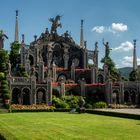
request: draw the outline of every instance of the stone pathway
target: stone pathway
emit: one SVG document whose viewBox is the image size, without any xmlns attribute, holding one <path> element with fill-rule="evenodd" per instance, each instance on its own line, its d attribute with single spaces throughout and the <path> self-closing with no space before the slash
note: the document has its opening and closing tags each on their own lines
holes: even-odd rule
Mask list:
<svg viewBox="0 0 140 140">
<path fill-rule="evenodd" d="M 108 108 L 110 109 L 99 109 L 97 110 L 104 111 L 114 112 L 127 113 L 132 114 L 136 114 L 140 115 L 140 109 L 133 109 L 135 108 L 129 109 L 114 109 Z"/>
</svg>

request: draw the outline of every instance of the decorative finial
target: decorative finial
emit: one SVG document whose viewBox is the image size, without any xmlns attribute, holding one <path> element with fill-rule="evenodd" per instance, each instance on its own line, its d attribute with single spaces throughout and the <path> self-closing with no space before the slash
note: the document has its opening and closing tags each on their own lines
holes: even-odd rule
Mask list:
<svg viewBox="0 0 140 140">
<path fill-rule="evenodd" d="M 37 35 L 34 35 L 34 41 L 38 40 L 37 39 Z"/>
<path fill-rule="evenodd" d="M 18 10 L 16 10 L 16 16 L 18 16 Z"/>
<path fill-rule="evenodd" d="M 81 23 L 81 27 L 83 27 L 83 23 L 84 21 L 82 18 Z"/>
<path fill-rule="evenodd" d="M 22 35 L 22 43 L 24 43 L 24 42 L 25 37 L 23 33 Z"/>
<path fill-rule="evenodd" d="M 134 43 L 134 47 L 136 47 L 136 41 L 138 40 L 134 39 L 133 41 Z"/>
<path fill-rule="evenodd" d="M 84 45 L 86 49 L 87 46 L 87 41 L 84 41 Z"/>
</svg>

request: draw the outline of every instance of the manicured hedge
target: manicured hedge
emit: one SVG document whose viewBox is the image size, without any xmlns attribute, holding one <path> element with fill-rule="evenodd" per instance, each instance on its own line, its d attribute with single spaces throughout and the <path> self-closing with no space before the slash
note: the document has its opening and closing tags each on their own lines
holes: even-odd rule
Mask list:
<svg viewBox="0 0 140 140">
<path fill-rule="evenodd" d="M 53 112 L 55 110 L 49 109 L 12 109 L 11 111 L 12 113 L 21 112 Z"/>
</svg>

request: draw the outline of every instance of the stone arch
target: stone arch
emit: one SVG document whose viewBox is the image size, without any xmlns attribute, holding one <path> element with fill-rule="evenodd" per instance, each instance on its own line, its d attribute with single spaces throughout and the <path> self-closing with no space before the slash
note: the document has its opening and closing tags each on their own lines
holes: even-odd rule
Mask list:
<svg viewBox="0 0 140 140">
<path fill-rule="evenodd" d="M 130 91 L 129 90 L 125 90 L 124 93 L 124 103 L 128 103 L 130 99 L 129 100 L 130 96 L 129 98 L 130 94 Z"/>
<path fill-rule="evenodd" d="M 16 87 L 12 89 L 12 104 L 20 104 L 20 100 L 21 90 L 18 88 Z"/>
<path fill-rule="evenodd" d="M 30 88 L 26 87 L 22 89 L 22 104 L 25 105 L 30 105 L 30 99 L 31 93 Z"/>
<path fill-rule="evenodd" d="M 137 94 L 136 90 L 132 89 L 130 92 L 131 103 L 134 104 L 136 103 L 136 94 Z"/>
<path fill-rule="evenodd" d="M 60 96 L 60 89 L 58 88 L 53 88 L 52 91 L 52 95 L 56 95 L 54 96 L 58 97 Z"/>
<path fill-rule="evenodd" d="M 31 55 L 29 55 L 30 65 L 33 66 L 34 64 L 34 57 Z"/>
<path fill-rule="evenodd" d="M 116 104 L 119 104 L 120 103 L 119 90 L 120 89 L 114 89 L 112 93 L 112 102 Z"/>
<path fill-rule="evenodd" d="M 64 83 L 67 79 L 67 75 L 62 73 L 58 75 L 57 80 L 57 81 L 61 81 L 62 77 L 64 81 Z"/>
<path fill-rule="evenodd" d="M 99 74 L 97 78 L 99 84 L 100 83 L 104 83 L 104 76 L 101 74 Z"/>
<path fill-rule="evenodd" d="M 36 93 L 36 102 L 37 104 L 46 103 L 46 98 L 47 94 L 46 93 L 46 89 L 42 87 L 38 87 L 40 88 L 37 88 Z"/>
<path fill-rule="evenodd" d="M 52 60 L 52 64 L 53 62 L 59 67 L 63 67 L 64 65 L 63 53 L 64 53 L 62 48 L 61 44 L 60 44 L 56 42 L 56 43 L 53 44 L 53 51 L 52 56 L 53 56 Z"/>
</svg>

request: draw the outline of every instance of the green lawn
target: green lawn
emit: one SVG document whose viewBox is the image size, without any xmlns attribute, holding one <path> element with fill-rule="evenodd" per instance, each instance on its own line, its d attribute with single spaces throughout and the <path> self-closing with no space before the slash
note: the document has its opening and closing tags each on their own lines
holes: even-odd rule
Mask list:
<svg viewBox="0 0 140 140">
<path fill-rule="evenodd" d="M 126 119 L 113 117 L 101 116 L 90 114 L 72 114 L 68 113 L 46 112 L 47 113 L 44 112 L 40 113 L 12 113 L 0 114 L 0 134 L 7 136 L 7 139 L 12 140 L 12 136 L 14 136 L 19 140 L 140 140 L 140 121 L 138 120 Z"/>
</svg>

